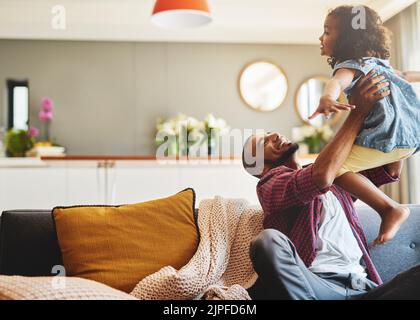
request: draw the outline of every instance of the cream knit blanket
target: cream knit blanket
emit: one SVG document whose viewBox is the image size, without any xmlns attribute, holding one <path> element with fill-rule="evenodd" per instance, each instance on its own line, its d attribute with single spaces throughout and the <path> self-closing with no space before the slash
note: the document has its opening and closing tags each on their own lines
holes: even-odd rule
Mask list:
<svg viewBox="0 0 420 320">
<path fill-rule="evenodd" d="M 251 207 L 245 199 L 226 199 L 216 196 L 215 198 L 201 201 L 199 206 L 198 219 L 200 234 L 200 242 L 196 253 L 186 265 L 179 270 L 169 266 L 164 267 L 157 272 L 148 276 L 139 282 L 130 294 L 140 299 L 250 299 L 246 289 L 250 287 L 255 283 L 257 276 L 253 268 L 249 255 L 249 248 L 251 240 L 262 230 L 263 210 L 259 207 Z"/>
</svg>

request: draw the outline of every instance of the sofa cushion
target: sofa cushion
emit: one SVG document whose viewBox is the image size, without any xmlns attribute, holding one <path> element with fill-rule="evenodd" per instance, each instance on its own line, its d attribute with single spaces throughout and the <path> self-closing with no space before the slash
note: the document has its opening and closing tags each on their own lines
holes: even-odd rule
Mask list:
<svg viewBox="0 0 420 320">
<path fill-rule="evenodd" d="M 383 281 L 386 282 L 390 280 L 399 273 L 409 269 L 414 266 L 420 263 L 420 234 L 418 231 L 420 227 L 420 205 L 407 205 L 410 209 L 411 213 L 409 217 L 401 227 L 396 235 L 393 239 L 382 245 L 375 246 L 370 248 L 370 252 L 376 267 Z M 372 209 L 366 206 L 359 206 L 357 210 L 369 243 L 370 245 L 377 236 L 381 220 L 378 214 Z"/>
<path fill-rule="evenodd" d="M 0 234 L 0 274 L 9 275 L 40 276 L 49 276 L 53 275 L 52 270 L 55 265 L 62 265 L 61 253 L 58 244 L 53 221 L 51 214 L 51 210 L 14 210 L 5 212 L 1 215 Z"/>
<path fill-rule="evenodd" d="M 198 232 L 194 212 L 195 194 L 193 189 L 186 189 L 174 195 L 166 198 L 131 205 L 111 206 L 87 206 L 57 207 L 52 210 L 66 274 L 98 281 L 125 292 L 130 292 L 141 279 L 167 265 L 179 268 L 187 263 L 195 252 L 198 244 Z"/>
<path fill-rule="evenodd" d="M 138 300 L 133 297 L 123 292 L 97 282 L 76 277 L 72 278 L 68 277 L 34 277 L 12 276 L 0 276 L 0 300 Z"/>
</svg>

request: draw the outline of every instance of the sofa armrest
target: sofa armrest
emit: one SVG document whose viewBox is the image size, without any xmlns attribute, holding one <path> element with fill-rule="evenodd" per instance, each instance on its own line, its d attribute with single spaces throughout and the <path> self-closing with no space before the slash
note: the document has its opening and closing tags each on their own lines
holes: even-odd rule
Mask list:
<svg viewBox="0 0 420 320">
<path fill-rule="evenodd" d="M 10 211 L 4 211 L 1 217 L 0 232 L 0 274 L 7 275 L 42 276 L 51 275 L 51 270 L 54 265 L 63 265 L 62 260 L 54 225 L 50 210 L 14 210 Z"/>
</svg>

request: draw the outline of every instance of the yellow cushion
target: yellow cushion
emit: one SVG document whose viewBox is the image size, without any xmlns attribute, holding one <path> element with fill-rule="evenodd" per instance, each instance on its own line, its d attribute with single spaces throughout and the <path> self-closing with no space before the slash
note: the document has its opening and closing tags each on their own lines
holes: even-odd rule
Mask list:
<svg viewBox="0 0 420 320">
<path fill-rule="evenodd" d="M 187 263 L 195 253 L 198 245 L 198 231 L 194 219 L 195 194 L 193 189 L 186 189 L 170 197 L 131 205 L 113 206 L 88 206 L 58 207 L 54 208 L 53 213 L 59 243 L 66 271 L 66 275 L 79 277 L 97 281 L 126 292 L 130 292 L 141 279 L 165 266 L 170 265 L 178 269 Z"/>
</svg>

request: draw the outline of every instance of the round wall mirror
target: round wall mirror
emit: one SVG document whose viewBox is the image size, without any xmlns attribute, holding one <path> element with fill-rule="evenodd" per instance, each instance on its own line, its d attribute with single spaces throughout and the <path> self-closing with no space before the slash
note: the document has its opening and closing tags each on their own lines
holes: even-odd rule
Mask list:
<svg viewBox="0 0 420 320">
<path fill-rule="evenodd" d="M 296 94 L 295 101 L 295 108 L 298 115 L 301 120 L 305 123 L 314 126 L 320 127 L 326 124 L 333 125 L 337 123 L 346 112 L 341 112 L 337 114 L 334 114 L 328 119 L 322 115 L 320 115 L 313 119 L 309 120 L 308 121 L 308 117 L 313 114 L 319 105 L 319 101 L 324 91 L 325 86 L 329 79 L 328 77 L 322 76 L 314 76 L 304 81 L 300 86 Z M 339 99 L 340 102 L 345 103 L 346 102 L 346 98 L 344 94 L 342 94 Z"/>
<path fill-rule="evenodd" d="M 248 106 L 257 111 L 266 112 L 275 110 L 284 102 L 288 89 L 288 82 L 284 72 L 281 68 L 273 63 L 265 61 L 258 61 L 247 65 L 240 74 L 238 83 L 239 93 L 242 99 Z"/>
</svg>

